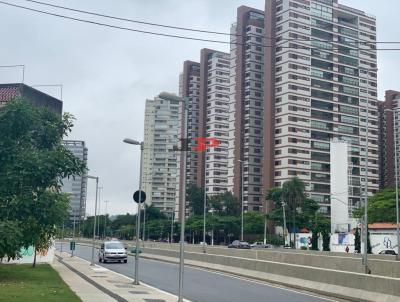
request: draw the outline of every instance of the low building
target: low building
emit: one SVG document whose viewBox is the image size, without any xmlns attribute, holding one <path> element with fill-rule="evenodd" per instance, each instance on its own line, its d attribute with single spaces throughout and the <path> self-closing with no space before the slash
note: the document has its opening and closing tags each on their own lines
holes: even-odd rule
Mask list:
<svg viewBox="0 0 400 302">
<path fill-rule="evenodd" d="M 62 101 L 49 95 L 42 92 L 32 87 L 22 83 L 13 83 L 9 84 L 0 84 L 0 107 L 5 105 L 8 102 L 15 98 L 22 97 L 26 99 L 36 106 L 39 107 L 44 107 L 49 109 L 60 115 L 62 114 L 63 105 Z"/>
</svg>

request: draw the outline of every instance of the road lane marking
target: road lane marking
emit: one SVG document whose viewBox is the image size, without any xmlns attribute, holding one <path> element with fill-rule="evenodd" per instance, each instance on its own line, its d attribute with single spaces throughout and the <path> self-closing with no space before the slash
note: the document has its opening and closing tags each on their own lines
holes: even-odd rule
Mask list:
<svg viewBox="0 0 400 302">
<path fill-rule="evenodd" d="M 185 264 L 185 266 L 198 270 L 202 271 L 232 278 L 248 282 L 265 286 L 274 288 L 299 294 L 324 300 L 332 302 L 341 302 L 340 300 L 336 300 L 329 298 L 323 297 L 298 290 L 285 287 L 282 284 L 281 286 L 269 283 L 268 281 L 261 281 L 252 279 L 245 277 L 240 276 L 236 276 L 230 273 L 216 271 L 211 269 L 202 268 L 188 264 Z M 178 265 L 178 263 L 166 262 L 162 260 L 145 258 L 141 258 L 147 260 L 168 263 L 172 265 Z M 123 276 L 130 279 L 134 281 L 135 280 L 131 278 L 124 275 Z M 171 295 L 177 297 L 177 296 L 171 293 L 165 292 Z M 91 262 L 87 261 L 88 260 L 82 259 L 89 263 Z M 115 272 L 117 274 L 123 275 L 122 274 Z M 190 302 L 189 299 L 185 301 Z M 132 257 L 134 260 L 134 256 L 129 256 Z M 145 285 L 151 287 L 151 285 Z M 341 299 L 342 301 L 347 299 Z"/>
<path fill-rule="evenodd" d="M 308 296 L 313 297 L 327 301 L 336 302 L 340 302 L 340 300 L 333 300 L 333 299 L 320 296 L 303 292 L 302 291 L 289 288 L 282 286 L 272 284 L 267 281 L 261 281 L 239 276 L 229 273 L 216 271 L 212 269 L 201 268 L 199 267 L 188 264 L 184 265 L 193 269 L 202 271 L 219 275 L 228 277 L 261 285 L 274 288 L 292 292 Z M 145 258 L 146 260 L 167 263 L 172 265 L 176 265 L 179 263 L 165 262 L 163 260 L 159 260 L 155 259 Z M 342 299 L 342 301 L 345 300 L 346 299 Z"/>
<path fill-rule="evenodd" d="M 144 282 L 140 281 L 140 284 L 147 287 L 157 291 L 164 294 L 177 298 L 178 298 L 178 296 L 174 294 L 160 289 L 150 285 Z M 108 271 L 110 271 L 118 275 L 128 279 L 132 281 L 134 281 L 134 279 L 132 278 L 117 272 L 110 269 L 99 264 L 95 263 L 95 266 L 101 267 Z M 82 260 L 87 263 L 91 264 L 91 262 L 85 259 L 75 255 L 73 256 Z M 188 302 L 192 302 L 192 301 L 185 298 L 184 297 L 183 301 Z M 132 255 L 131 257 L 133 257 Z"/>
</svg>

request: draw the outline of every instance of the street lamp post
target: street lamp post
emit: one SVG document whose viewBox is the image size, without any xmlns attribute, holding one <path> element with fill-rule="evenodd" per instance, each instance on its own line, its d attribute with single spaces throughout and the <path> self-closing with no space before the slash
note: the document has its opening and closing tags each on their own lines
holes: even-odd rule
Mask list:
<svg viewBox="0 0 400 302">
<path fill-rule="evenodd" d="M 384 110 L 392 112 L 393 122 L 393 131 L 394 149 L 394 153 L 395 175 L 395 179 L 396 209 L 396 227 L 397 243 L 398 251 L 396 256 L 396 260 L 399 261 L 400 259 L 400 239 L 399 218 L 399 203 L 398 176 L 398 172 L 397 151 L 397 147 L 396 126 L 396 117 L 399 112 L 400 107 L 395 110 L 387 109 Z"/>
<path fill-rule="evenodd" d="M 174 242 L 173 241 L 173 237 L 174 227 L 174 211 L 172 211 L 171 214 L 171 228 L 170 243 Z"/>
<path fill-rule="evenodd" d="M 205 148 L 204 153 L 204 191 L 203 210 L 203 249 L 203 253 L 206 253 L 206 210 L 207 202 L 206 183 L 206 174 L 207 164 L 206 166 L 207 158 L 207 148 Z"/>
<path fill-rule="evenodd" d="M 186 168 L 187 160 L 186 151 L 184 151 L 183 162 L 183 168 L 182 170 L 184 174 L 181 190 L 182 201 L 180 205 L 180 220 L 181 224 L 180 237 L 180 250 L 179 273 L 179 277 L 178 298 L 178 302 L 183 302 L 183 294 L 184 256 L 185 229 L 186 201 L 186 172 L 187 174 Z M 188 97 L 183 99 L 184 113 L 184 121 L 182 129 L 182 133 L 186 136 L 184 137 L 187 138 L 187 134 L 188 112 L 189 101 Z"/>
<path fill-rule="evenodd" d="M 368 253 L 367 249 L 368 241 L 368 183 L 369 153 L 369 149 L 368 151 L 369 145 L 369 89 L 370 71 L 377 71 L 377 68 L 371 68 L 367 70 L 367 89 L 366 112 L 366 143 L 365 150 L 366 154 L 365 155 L 365 183 L 364 200 L 365 198 L 364 207 L 364 234 L 363 239 L 364 243 L 363 258 L 363 263 L 365 267 L 365 272 L 367 273 L 369 272 L 368 265 Z"/>
<path fill-rule="evenodd" d="M 134 283 L 135 285 L 139 285 L 139 279 L 138 275 L 139 269 L 139 248 L 140 226 L 140 215 L 141 199 L 142 175 L 142 166 L 143 156 L 144 142 L 139 142 L 135 140 L 127 138 L 126 138 L 122 141 L 125 143 L 135 145 L 139 145 L 140 147 L 141 154 L 140 155 L 140 165 L 139 186 L 139 201 L 137 204 L 138 208 L 137 212 L 136 227 L 136 237 L 135 258 L 135 276 Z"/>
<path fill-rule="evenodd" d="M 144 201 L 143 206 L 143 214 L 144 212 L 143 219 L 143 227 L 142 236 L 143 246 L 144 248 L 144 244 L 146 232 L 146 205 Z"/>
<path fill-rule="evenodd" d="M 241 164 L 241 241 L 245 240 L 244 239 L 244 201 L 244 161 L 242 160 L 238 160 Z"/>
<path fill-rule="evenodd" d="M 283 225 L 284 223 L 283 229 L 284 245 L 286 245 L 286 221 L 285 208 L 285 204 L 286 206 L 285 202 L 282 201 L 283 218 Z"/>
<path fill-rule="evenodd" d="M 95 211 L 93 227 L 93 233 L 92 246 L 92 250 L 91 261 L 90 266 L 94 266 L 94 254 L 95 246 L 96 228 L 97 211 L 98 193 L 98 189 L 99 177 L 97 177 L 86 175 L 86 178 L 95 179 L 96 181 L 96 186 L 95 205 Z"/>
<path fill-rule="evenodd" d="M 100 207 L 101 209 L 101 191 L 103 188 L 104 187 L 99 187 L 98 197 L 99 201 L 98 210 L 99 218 L 101 214 Z M 100 237 L 100 219 L 98 219 L 97 228 L 97 233 Z"/>
<path fill-rule="evenodd" d="M 103 202 L 106 204 L 105 207 L 105 212 L 104 217 L 105 215 L 104 222 L 105 220 L 104 229 L 104 236 L 102 237 L 106 238 L 107 234 L 107 206 L 109 201 L 107 200 Z"/>
</svg>

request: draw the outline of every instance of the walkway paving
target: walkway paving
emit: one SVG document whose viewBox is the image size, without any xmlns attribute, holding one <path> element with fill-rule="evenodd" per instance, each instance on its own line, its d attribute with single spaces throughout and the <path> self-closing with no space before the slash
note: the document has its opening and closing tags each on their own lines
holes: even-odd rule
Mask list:
<svg viewBox="0 0 400 302">
<path fill-rule="evenodd" d="M 132 279 L 109 270 L 100 266 L 90 266 L 87 261 L 77 257 L 71 257 L 70 254 L 64 253 L 56 252 L 56 256 L 52 265 L 58 272 L 62 278 L 76 294 L 80 297 L 83 302 L 173 302 L 177 302 L 177 297 L 173 295 L 144 284 L 134 285 Z"/>
</svg>

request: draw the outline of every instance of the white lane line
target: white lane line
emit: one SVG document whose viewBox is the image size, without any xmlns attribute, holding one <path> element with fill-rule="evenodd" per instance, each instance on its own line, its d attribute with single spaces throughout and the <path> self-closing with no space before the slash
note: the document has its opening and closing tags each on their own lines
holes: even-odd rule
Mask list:
<svg viewBox="0 0 400 302">
<path fill-rule="evenodd" d="M 330 298 L 327 298 L 312 294 L 293 289 L 287 288 L 286 287 L 272 284 L 267 281 L 260 281 L 240 276 L 236 276 L 230 273 L 219 272 L 212 269 L 200 268 L 196 266 L 193 266 L 189 264 L 185 264 L 185 266 L 189 267 L 192 269 L 198 270 L 223 276 L 228 277 L 261 285 L 292 292 L 300 294 L 307 296 L 313 297 L 327 301 L 336 302 L 341 302 L 338 300 L 334 300 Z M 162 260 L 151 259 L 147 258 L 142 258 L 144 259 L 152 261 L 163 262 Z M 164 262 L 173 265 L 175 263 L 168 262 Z M 178 263 L 175 264 L 176 266 Z"/>
<path fill-rule="evenodd" d="M 178 298 L 178 296 L 174 294 L 160 289 L 150 285 L 141 281 L 140 280 L 140 285 L 142 285 L 157 291 L 164 294 L 177 298 Z M 101 265 L 97 264 L 94 265 L 100 267 L 101 267 L 109 271 L 132 281 L 134 281 L 134 279 L 125 275 L 122 274 L 109 269 Z M 91 262 L 85 259 L 75 255 L 73 256 L 82 260 L 87 263 L 91 264 Z M 184 298 L 183 301 L 187 302 L 191 302 L 193 301 Z M 64 252 L 62 253 L 66 253 L 68 252 Z"/>
<path fill-rule="evenodd" d="M 234 274 L 220 272 L 203 268 L 201 268 L 187 264 L 186 265 L 186 266 L 192 268 L 190 269 L 194 269 L 202 271 L 232 278 L 257 284 L 262 285 L 295 293 L 320 299 L 327 301 L 334 302 L 340 302 L 339 300 L 335 300 L 328 298 L 322 297 L 317 295 L 311 294 L 297 290 L 288 288 L 281 286 L 275 285 L 267 282 L 259 281 L 251 279 L 244 277 L 238 276 L 232 275 Z M 177 265 L 178 263 L 174 264 L 176 263 L 165 262 L 161 260 L 142 258 L 147 260 L 168 263 L 172 265 Z M 169 293 L 170 294 L 176 297 L 176 295 Z M 125 277 L 127 278 L 132 279 L 126 276 Z M 90 263 L 89 261 L 86 262 Z"/>
</svg>

